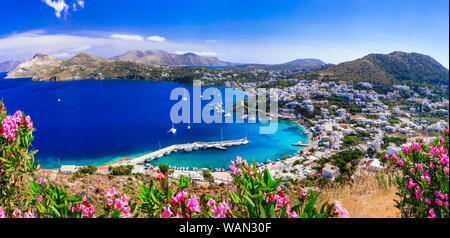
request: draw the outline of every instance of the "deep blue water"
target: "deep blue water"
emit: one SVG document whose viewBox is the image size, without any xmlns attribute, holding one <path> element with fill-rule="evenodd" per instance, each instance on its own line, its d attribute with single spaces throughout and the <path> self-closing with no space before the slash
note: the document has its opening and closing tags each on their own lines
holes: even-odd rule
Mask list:
<svg viewBox="0 0 450 238">
<path fill-rule="evenodd" d="M 290 144 L 299 141 L 307 142 L 307 136 L 297 124 L 280 121 L 277 133 L 270 135 L 259 135 L 260 124 L 204 124 L 191 124 L 191 131 L 186 131 L 186 125 L 175 125 L 178 131 L 175 135 L 166 133 L 172 126 L 169 113 L 170 109 L 176 102 L 169 100 L 170 91 L 176 87 L 186 87 L 191 92 L 193 87 L 170 82 L 162 82 L 119 80 L 89 80 L 58 82 L 34 82 L 29 79 L 0 79 L 0 98 L 4 98 L 4 103 L 10 113 L 21 110 L 30 115 L 36 128 L 33 147 L 40 151 L 35 155 L 43 168 L 57 168 L 60 164 L 99 165 L 126 156 L 136 156 L 173 144 L 185 143 L 199 141 L 203 142 L 247 138 L 250 144 L 230 148 L 226 151 L 212 150 L 187 153 L 180 152 L 155 160 L 152 164 L 167 163 L 177 166 L 202 167 L 227 167 L 231 159 L 238 155 L 244 158 L 261 162 L 268 158 L 273 160 L 287 154 L 295 153 L 299 148 Z"/>
</svg>

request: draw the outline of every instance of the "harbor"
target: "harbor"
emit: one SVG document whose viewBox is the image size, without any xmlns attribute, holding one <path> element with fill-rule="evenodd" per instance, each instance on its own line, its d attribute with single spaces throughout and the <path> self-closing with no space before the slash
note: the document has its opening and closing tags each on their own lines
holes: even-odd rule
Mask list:
<svg viewBox="0 0 450 238">
<path fill-rule="evenodd" d="M 227 150 L 227 147 L 234 146 L 244 145 L 250 142 L 245 138 L 244 139 L 223 141 L 211 142 L 198 142 L 183 144 L 177 144 L 166 147 L 144 155 L 133 158 L 127 159 L 123 159 L 109 164 L 110 166 L 135 165 L 147 163 L 155 159 L 157 159 L 175 152 L 182 151 L 187 153 L 198 150 L 216 149 L 219 150 Z"/>
</svg>

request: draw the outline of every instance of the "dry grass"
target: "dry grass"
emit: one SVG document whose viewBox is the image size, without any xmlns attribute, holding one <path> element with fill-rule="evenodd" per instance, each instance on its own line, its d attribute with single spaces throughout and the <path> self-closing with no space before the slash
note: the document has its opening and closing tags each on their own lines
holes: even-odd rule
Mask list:
<svg viewBox="0 0 450 238">
<path fill-rule="evenodd" d="M 394 185 L 389 183 L 387 175 L 379 173 L 377 178 L 375 174 L 366 174 L 356 177 L 353 182 L 342 185 L 328 186 L 322 189 L 321 193 L 320 202 L 328 201 L 333 202 L 336 200 L 341 202 L 344 207 L 349 213 L 351 217 L 358 218 L 400 218 L 400 213 L 398 209 L 394 207 L 395 202 L 392 200 L 396 198 L 396 191 Z M 380 182 L 383 176 L 386 183 Z"/>
</svg>

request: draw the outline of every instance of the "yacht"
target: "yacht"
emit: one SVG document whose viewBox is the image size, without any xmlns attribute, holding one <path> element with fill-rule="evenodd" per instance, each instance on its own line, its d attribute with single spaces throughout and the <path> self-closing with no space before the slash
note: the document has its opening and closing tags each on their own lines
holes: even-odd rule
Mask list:
<svg viewBox="0 0 450 238">
<path fill-rule="evenodd" d="M 225 114 L 224 117 L 231 117 L 231 112 L 230 114 L 229 112 Z"/>
<path fill-rule="evenodd" d="M 174 127 L 172 123 L 172 127 L 168 132 L 168 133 L 175 134 L 176 133 L 176 129 Z"/>
</svg>

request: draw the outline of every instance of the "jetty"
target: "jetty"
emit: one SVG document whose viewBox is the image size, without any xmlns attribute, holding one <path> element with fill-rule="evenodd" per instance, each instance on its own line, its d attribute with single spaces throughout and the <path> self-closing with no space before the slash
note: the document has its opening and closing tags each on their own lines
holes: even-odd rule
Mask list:
<svg viewBox="0 0 450 238">
<path fill-rule="evenodd" d="M 309 144 L 305 144 L 301 142 L 296 142 L 298 143 L 292 143 L 293 146 L 306 146 Z"/>
<path fill-rule="evenodd" d="M 126 160 L 122 160 L 115 162 L 111 164 L 112 166 L 129 165 L 135 165 L 151 161 L 155 159 L 160 158 L 166 155 L 168 155 L 174 152 L 182 150 L 186 152 L 190 152 L 194 150 L 198 150 L 198 148 L 207 149 L 211 149 L 226 150 L 226 147 L 243 145 L 248 144 L 248 140 L 246 139 L 232 140 L 227 141 L 207 142 L 198 142 L 183 144 L 177 144 L 166 147 L 147 154 Z"/>
</svg>

